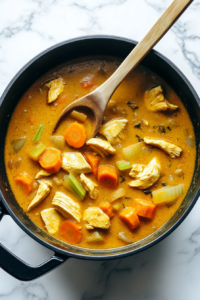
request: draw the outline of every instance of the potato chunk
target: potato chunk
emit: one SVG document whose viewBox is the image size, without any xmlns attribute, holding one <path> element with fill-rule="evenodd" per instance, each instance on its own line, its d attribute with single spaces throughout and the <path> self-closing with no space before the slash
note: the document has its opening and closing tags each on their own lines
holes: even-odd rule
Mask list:
<svg viewBox="0 0 200 300">
<path fill-rule="evenodd" d="M 80 177 L 81 182 L 86 191 L 90 192 L 89 193 L 90 198 L 95 199 L 97 198 L 99 190 L 98 192 L 98 185 L 92 181 L 92 180 L 88 178 L 83 174 L 81 174 Z"/>
<path fill-rule="evenodd" d="M 69 153 L 65 152 L 67 153 L 63 153 L 62 158 L 62 168 L 66 171 L 70 173 L 71 172 L 78 174 L 91 172 L 91 167 L 87 162 L 81 153 L 77 152 L 72 153 L 68 152 Z"/>
<path fill-rule="evenodd" d="M 52 188 L 52 184 L 51 182 L 47 180 L 44 180 L 40 179 L 42 180 L 37 180 L 39 184 L 39 187 L 36 195 L 28 207 L 27 211 L 29 212 L 32 208 L 36 207 L 39 203 L 45 199 L 50 192 L 51 186 Z"/>
<path fill-rule="evenodd" d="M 89 140 L 85 143 L 88 145 L 90 145 L 91 149 L 95 150 L 93 151 L 97 150 L 97 154 L 98 152 L 101 156 L 105 157 L 105 155 L 111 154 L 115 154 L 116 151 L 111 145 L 108 141 L 105 141 L 99 138 L 93 138 Z"/>
<path fill-rule="evenodd" d="M 98 207 L 88 207 L 84 212 L 83 216 L 83 220 L 87 222 L 87 224 L 85 225 L 87 229 L 92 229 L 97 228 L 108 229 L 110 226 L 110 218 Z"/>
<path fill-rule="evenodd" d="M 101 126 L 101 127 L 99 131 L 100 134 L 104 135 L 111 144 L 115 144 L 119 142 L 120 142 L 120 135 L 124 129 L 128 121 L 127 119 L 123 118 L 119 119 L 112 120 Z"/>
<path fill-rule="evenodd" d="M 131 172 L 129 174 L 131 177 L 133 173 L 134 175 L 135 180 L 130 182 L 129 185 L 129 186 L 133 187 L 137 187 L 140 189 L 145 189 L 151 186 L 157 181 L 160 176 L 160 164 L 157 159 L 158 158 L 153 158 L 150 163 L 140 172 L 138 174 L 134 173 L 134 170 L 131 170 Z"/>
<path fill-rule="evenodd" d="M 57 232 L 62 221 L 62 219 L 59 213 L 53 208 L 48 208 L 50 209 L 46 209 L 42 211 L 41 212 L 41 216 L 45 224 L 45 226 L 47 230 L 50 234 L 55 234 Z"/>
<path fill-rule="evenodd" d="M 176 105 L 171 104 L 165 97 L 164 98 L 163 91 L 161 85 L 158 86 L 149 90 L 145 92 L 145 96 L 144 97 L 146 105 L 149 110 L 156 111 L 167 111 L 165 110 L 171 111 L 175 110 L 179 107 Z"/>
<path fill-rule="evenodd" d="M 175 158 L 180 156 L 182 151 L 183 150 L 179 147 L 173 144 L 161 139 L 154 138 L 150 138 L 144 137 L 144 142 L 151 145 L 156 146 L 161 149 L 168 153 L 169 154 L 171 158 Z"/>
<path fill-rule="evenodd" d="M 54 80 L 53 80 L 46 84 L 46 85 L 49 89 L 48 94 L 48 103 L 51 103 L 57 99 L 59 95 L 63 92 L 64 88 L 64 86 L 62 78 L 58 78 Z"/>
<path fill-rule="evenodd" d="M 64 194 L 65 193 L 60 192 L 56 192 L 54 197 L 52 201 L 52 204 L 55 208 L 58 211 L 66 218 L 72 217 L 78 222 L 80 222 L 81 216 L 81 212 L 80 205 L 74 201 L 69 197 Z"/>
</svg>

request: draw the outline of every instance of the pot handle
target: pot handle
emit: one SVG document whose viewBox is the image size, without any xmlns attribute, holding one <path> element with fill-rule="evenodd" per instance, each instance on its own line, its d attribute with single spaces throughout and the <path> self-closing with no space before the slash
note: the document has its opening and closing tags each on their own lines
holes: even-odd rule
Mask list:
<svg viewBox="0 0 200 300">
<path fill-rule="evenodd" d="M 22 281 L 29 281 L 37 278 L 47 273 L 61 264 L 67 259 L 70 258 L 65 256 L 58 253 L 56 253 L 49 259 L 43 263 L 37 266 L 33 266 L 28 264 L 15 255 L 0 243 L 0 267 L 14 277 Z M 3 205 L 1 199 L 0 202 L 0 221 L 4 215 L 9 213 L 5 210 L 5 209 Z"/>
</svg>

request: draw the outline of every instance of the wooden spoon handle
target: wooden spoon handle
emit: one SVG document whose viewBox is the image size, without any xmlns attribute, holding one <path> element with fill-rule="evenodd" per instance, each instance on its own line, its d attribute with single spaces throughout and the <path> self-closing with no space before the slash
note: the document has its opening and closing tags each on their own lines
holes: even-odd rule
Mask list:
<svg viewBox="0 0 200 300">
<path fill-rule="evenodd" d="M 155 24 L 141 41 L 131 52 L 111 77 L 100 87 L 100 91 L 104 94 L 106 105 L 115 90 L 128 73 L 135 67 L 140 63 L 140 62 L 148 53 L 153 47 L 162 37 L 169 29 L 189 5 L 194 0 L 174 0 L 168 8 L 164 12 Z"/>
</svg>

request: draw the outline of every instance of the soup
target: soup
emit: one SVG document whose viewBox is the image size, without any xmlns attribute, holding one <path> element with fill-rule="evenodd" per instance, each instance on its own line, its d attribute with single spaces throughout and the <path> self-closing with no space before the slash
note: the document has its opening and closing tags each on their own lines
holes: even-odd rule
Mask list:
<svg viewBox="0 0 200 300">
<path fill-rule="evenodd" d="M 117 68 L 122 61 L 107 57 L 99 58 L 87 58 L 60 66 L 50 72 L 33 84 L 20 100 L 12 116 L 8 129 L 5 146 L 5 160 L 7 175 L 15 198 L 26 213 L 38 226 L 60 240 L 86 248 L 103 249 L 119 247 L 142 239 L 153 233 L 172 217 L 182 202 L 189 188 L 193 175 L 196 152 L 195 147 L 195 138 L 192 123 L 186 110 L 180 99 L 171 87 L 161 78 L 143 66 L 139 66 L 129 74 L 116 90 L 107 106 L 102 125 L 97 136 L 92 139 L 88 138 L 92 132 L 90 114 L 86 111 L 73 111 L 67 115 L 54 134 L 52 132 L 59 115 L 64 108 L 75 100 L 89 93 L 103 83 Z"/>
</svg>

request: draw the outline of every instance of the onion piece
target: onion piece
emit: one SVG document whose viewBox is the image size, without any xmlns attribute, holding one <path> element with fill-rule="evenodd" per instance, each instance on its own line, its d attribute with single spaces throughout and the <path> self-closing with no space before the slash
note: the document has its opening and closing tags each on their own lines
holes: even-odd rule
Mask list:
<svg viewBox="0 0 200 300">
<path fill-rule="evenodd" d="M 87 119 L 87 115 L 84 114 L 76 111 L 74 109 L 71 114 L 71 118 L 72 117 L 77 120 L 83 122 Z"/>
<path fill-rule="evenodd" d="M 180 125 L 173 120 L 174 119 L 169 119 L 168 126 L 171 128 L 169 129 L 175 128 L 179 126 Z"/>
<path fill-rule="evenodd" d="M 187 147 L 188 146 L 192 148 L 196 147 L 195 146 L 195 140 L 189 136 L 188 136 L 186 140 Z"/>
<path fill-rule="evenodd" d="M 121 161 L 117 161 L 116 164 L 119 170 L 123 171 L 124 170 L 131 169 L 132 167 L 131 163 L 123 160 Z"/>
<path fill-rule="evenodd" d="M 129 244 L 134 242 L 134 241 L 130 239 L 126 236 L 124 232 L 119 232 L 117 236 L 118 236 L 118 238 L 127 243 L 129 243 Z"/>
<path fill-rule="evenodd" d="M 64 151 L 65 143 L 65 138 L 62 136 L 51 136 L 50 138 L 52 142 L 56 148 L 62 151 L 63 149 Z"/>
<path fill-rule="evenodd" d="M 12 141 L 11 140 L 11 145 L 14 152 L 17 153 L 23 146 L 25 142 L 27 137 L 23 137 L 16 139 Z"/>
<path fill-rule="evenodd" d="M 115 201 L 115 200 L 120 198 L 124 196 L 125 196 L 125 190 L 122 188 L 120 188 L 118 189 L 111 194 L 110 199 L 111 202 Z"/>
<path fill-rule="evenodd" d="M 129 146 L 128 147 L 123 149 L 123 154 L 124 152 L 125 159 L 130 161 L 132 160 L 140 154 L 142 150 L 143 144 L 144 143 L 140 142 Z"/>
<path fill-rule="evenodd" d="M 104 238 L 100 233 L 96 231 L 97 232 L 95 232 L 90 236 L 86 238 L 86 241 L 89 242 L 104 242 Z"/>
<path fill-rule="evenodd" d="M 172 187 L 167 186 L 152 192 L 153 201 L 155 205 L 165 204 L 169 203 L 174 200 L 180 196 L 184 193 L 185 188 L 184 184 L 180 184 L 176 186 L 170 186 Z"/>
</svg>

